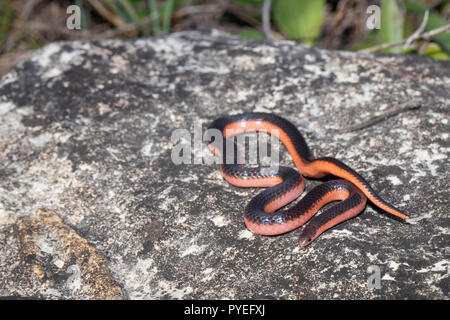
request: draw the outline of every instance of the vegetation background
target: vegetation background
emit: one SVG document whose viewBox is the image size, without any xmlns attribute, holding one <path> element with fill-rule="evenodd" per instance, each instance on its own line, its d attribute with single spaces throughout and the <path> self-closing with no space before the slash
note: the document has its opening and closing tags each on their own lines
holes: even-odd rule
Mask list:
<svg viewBox="0 0 450 320">
<path fill-rule="evenodd" d="M 152 36 L 162 36 L 172 32 L 187 30 L 209 30 L 213 28 L 248 38 L 261 38 L 288 39 L 327 49 L 376 52 L 381 51 L 402 54 L 418 54 L 446 60 L 450 58 L 450 0 L 185 0 L 87 0 L 65 1 L 35 0 L 0 0 L 0 76 L 9 71 L 13 66 L 27 58 L 34 50 L 53 41 L 66 40 L 83 40 L 115 38 L 130 38 Z M 66 10 L 71 5 L 77 5 L 81 10 L 81 30 L 68 30 L 66 22 L 71 13 Z M 367 27 L 367 20 L 371 13 L 367 11 L 372 4 L 380 7 L 381 29 L 371 29 Z"/>
</svg>

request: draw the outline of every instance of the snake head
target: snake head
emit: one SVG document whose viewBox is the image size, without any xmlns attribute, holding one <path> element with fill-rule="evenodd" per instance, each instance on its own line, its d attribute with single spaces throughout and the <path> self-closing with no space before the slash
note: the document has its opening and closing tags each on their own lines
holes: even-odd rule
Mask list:
<svg viewBox="0 0 450 320">
<path fill-rule="evenodd" d="M 305 247 L 311 243 L 312 242 L 312 238 L 310 237 L 300 237 L 298 241 L 298 246 L 301 247 Z"/>
<path fill-rule="evenodd" d="M 302 232 L 299 237 L 298 242 L 298 246 L 301 247 L 305 247 L 308 245 L 318 236 L 316 227 L 312 225 L 307 225 Z"/>
</svg>

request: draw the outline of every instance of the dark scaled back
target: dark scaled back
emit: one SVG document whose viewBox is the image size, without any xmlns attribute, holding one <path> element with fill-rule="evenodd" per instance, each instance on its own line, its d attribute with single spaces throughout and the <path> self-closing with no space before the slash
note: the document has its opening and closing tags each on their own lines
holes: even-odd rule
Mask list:
<svg viewBox="0 0 450 320">
<path fill-rule="evenodd" d="M 292 168 L 280 166 L 277 172 L 269 174 L 271 176 L 277 176 L 281 178 L 282 182 L 272 187 L 265 190 L 252 199 L 245 209 L 244 216 L 249 220 L 259 224 L 276 223 L 282 223 L 281 216 L 265 212 L 264 208 L 268 203 L 277 199 L 297 187 L 302 183 L 302 179 L 299 173 Z M 223 133 L 226 127 L 230 124 L 237 122 L 249 120 L 267 122 L 285 132 L 291 141 L 298 154 L 307 159 L 311 159 L 311 153 L 302 135 L 292 123 L 280 117 L 273 114 L 263 113 L 245 113 L 234 115 L 227 115 L 213 121 L 208 128 L 218 130 Z M 244 179 L 261 178 L 268 177 L 267 168 L 261 167 L 249 168 L 237 163 L 238 153 L 236 143 L 228 144 L 226 143 L 228 139 L 223 138 L 222 143 L 222 157 L 231 151 L 235 155 L 230 158 L 235 160 L 231 163 L 225 161 L 221 166 L 223 173 L 229 176 Z M 286 214 L 286 218 L 291 217 Z"/>
<path fill-rule="evenodd" d="M 257 120 L 266 121 L 278 127 L 286 133 L 290 138 L 291 136 L 291 141 L 299 155 L 308 160 L 311 160 L 311 153 L 304 138 L 295 126 L 290 122 L 276 115 L 267 113 L 242 113 L 244 114 L 231 115 L 227 115 L 220 118 L 212 122 L 208 128 L 209 129 L 217 129 L 223 132 L 224 128 L 228 125 L 235 122 L 246 120 Z"/>
<path fill-rule="evenodd" d="M 296 184 L 295 180 L 289 180 L 289 177 L 286 177 L 285 185 L 280 184 L 266 190 L 254 197 L 247 206 L 244 213 L 245 218 L 255 223 L 274 223 L 287 222 L 303 215 L 323 199 L 328 193 L 341 189 L 346 189 L 350 194 L 349 198 L 341 202 L 327 210 L 318 216 L 314 217 L 308 225 L 312 227 L 306 227 L 312 230 L 329 220 L 353 207 L 361 202 L 361 196 L 354 192 L 357 190 L 355 186 L 346 180 L 334 180 L 326 182 L 315 187 L 308 193 L 296 204 L 290 208 L 285 210 L 272 213 L 265 212 L 264 209 L 267 204 L 293 188 L 293 184 Z M 278 218 L 274 219 L 275 215 Z M 294 170 L 297 175 L 298 173 Z"/>
<path fill-rule="evenodd" d="M 299 187 L 303 180 L 297 171 L 288 167 L 280 166 L 277 174 L 283 181 L 280 183 L 263 191 L 253 198 L 251 200 L 246 207 L 244 211 L 244 217 L 249 221 L 259 224 L 266 224 L 283 223 L 289 221 L 289 215 L 286 215 L 266 212 L 264 209 L 269 203 L 278 199 L 295 188 Z"/>
</svg>

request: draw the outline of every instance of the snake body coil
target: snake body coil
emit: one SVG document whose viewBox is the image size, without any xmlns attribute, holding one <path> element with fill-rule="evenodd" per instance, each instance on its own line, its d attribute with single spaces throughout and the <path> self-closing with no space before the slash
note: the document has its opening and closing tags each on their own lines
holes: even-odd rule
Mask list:
<svg viewBox="0 0 450 320">
<path fill-rule="evenodd" d="M 247 227 L 254 233 L 265 235 L 276 235 L 291 231 L 311 220 L 303 230 L 300 236 L 298 244 L 303 247 L 308 245 L 322 233 L 332 227 L 359 214 L 365 207 L 367 199 L 383 210 L 403 219 L 409 219 L 406 215 L 379 197 L 369 184 L 355 171 L 337 159 L 329 157 L 312 159 L 311 154 L 304 138 L 293 124 L 287 120 L 273 114 L 261 113 L 247 113 L 237 115 L 225 116 L 215 120 L 208 129 L 217 129 L 222 133 L 221 140 L 208 141 L 210 146 L 214 153 L 222 159 L 220 167 L 223 177 L 231 184 L 240 187 L 264 187 L 268 188 L 251 200 L 244 211 L 244 221 Z M 239 154 L 236 143 L 230 139 L 232 136 L 248 132 L 257 132 L 262 131 L 276 136 L 286 146 L 299 172 L 289 167 L 279 166 L 277 171 L 264 167 L 249 168 L 239 163 Z M 333 175 L 342 179 L 329 181 L 314 188 L 295 205 L 285 210 L 278 210 L 300 196 L 304 189 L 304 181 L 302 175 L 313 178 L 321 178 L 329 174 Z M 319 215 L 314 216 L 320 209 L 328 203 L 337 200 L 341 201 Z"/>
</svg>

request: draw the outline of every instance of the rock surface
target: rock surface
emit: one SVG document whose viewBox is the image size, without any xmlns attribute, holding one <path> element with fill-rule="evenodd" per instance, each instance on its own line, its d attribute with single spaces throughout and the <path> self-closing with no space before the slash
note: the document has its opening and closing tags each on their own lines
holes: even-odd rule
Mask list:
<svg viewBox="0 0 450 320">
<path fill-rule="evenodd" d="M 242 39 L 213 31 L 209 33 L 186 32 L 168 36 L 130 41 L 113 40 L 93 42 L 53 43 L 42 49 L 0 80 L 0 296 L 44 298 L 127 299 L 259 299 L 449 299 L 449 160 L 450 64 L 416 56 L 369 55 L 319 50 L 287 41 L 275 42 Z M 203 129 L 218 116 L 245 111 L 274 112 L 291 120 L 304 134 L 315 156 L 334 156 L 360 172 L 384 198 L 412 216 L 407 224 L 369 205 L 361 215 L 330 230 L 305 249 L 296 246 L 299 230 L 276 237 L 253 236 L 243 225 L 242 212 L 249 199 L 261 190 L 235 188 L 221 178 L 217 165 L 197 164 L 174 164 L 171 155 L 177 142 L 170 138 L 175 129 L 186 128 L 194 136 L 194 127 L 203 124 Z M 418 100 L 422 108 L 402 113 L 359 131 L 339 135 L 339 131 L 411 100 Z M 210 153 L 205 147 L 191 154 L 193 160 Z M 282 162 L 292 166 L 289 156 L 283 152 Z M 306 181 L 308 190 L 320 181 Z"/>
</svg>

